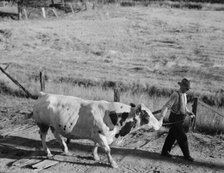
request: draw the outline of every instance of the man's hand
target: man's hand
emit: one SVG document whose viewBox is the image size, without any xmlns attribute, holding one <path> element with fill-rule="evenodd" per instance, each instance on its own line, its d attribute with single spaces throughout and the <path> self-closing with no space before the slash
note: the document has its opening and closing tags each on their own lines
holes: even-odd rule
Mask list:
<svg viewBox="0 0 224 173">
<path fill-rule="evenodd" d="M 189 115 L 191 119 L 195 118 L 195 114 L 192 112 L 188 112 L 188 116 Z"/>
<path fill-rule="evenodd" d="M 191 119 L 195 118 L 195 115 L 193 114 L 189 116 L 191 117 Z"/>
</svg>

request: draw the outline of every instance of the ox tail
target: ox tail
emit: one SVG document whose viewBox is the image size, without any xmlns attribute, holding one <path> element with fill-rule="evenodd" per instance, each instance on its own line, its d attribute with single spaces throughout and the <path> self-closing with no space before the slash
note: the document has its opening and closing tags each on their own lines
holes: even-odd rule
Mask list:
<svg viewBox="0 0 224 173">
<path fill-rule="evenodd" d="M 41 91 L 40 90 L 38 97 L 41 97 L 46 95 L 46 93 Z"/>
<path fill-rule="evenodd" d="M 46 93 L 41 91 L 37 93 L 35 93 L 34 98 L 35 99 L 37 99 L 45 95 L 46 95 Z"/>
</svg>

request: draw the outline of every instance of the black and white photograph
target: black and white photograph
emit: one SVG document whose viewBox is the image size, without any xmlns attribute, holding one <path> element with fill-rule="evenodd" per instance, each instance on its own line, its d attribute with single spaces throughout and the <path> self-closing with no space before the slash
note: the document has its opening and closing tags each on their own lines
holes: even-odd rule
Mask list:
<svg viewBox="0 0 224 173">
<path fill-rule="evenodd" d="M 224 173 L 224 0 L 0 0 L 0 173 L 155 173 Z"/>
</svg>

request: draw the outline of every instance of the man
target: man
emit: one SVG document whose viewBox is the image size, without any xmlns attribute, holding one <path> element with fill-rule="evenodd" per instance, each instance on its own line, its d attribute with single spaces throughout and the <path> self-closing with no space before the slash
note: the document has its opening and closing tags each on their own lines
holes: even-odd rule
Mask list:
<svg viewBox="0 0 224 173">
<path fill-rule="evenodd" d="M 172 124 L 169 131 L 168 135 L 166 138 L 162 151 L 161 155 L 167 157 L 172 157 L 172 155 L 168 152 L 170 152 L 173 144 L 175 144 L 174 143 L 176 139 L 183 153 L 184 157 L 187 161 L 194 161 L 194 160 L 190 155 L 188 144 L 187 136 L 184 131 L 183 124 L 186 115 L 190 115 L 192 119 L 195 115 L 192 112 L 187 109 L 187 100 L 186 93 L 190 88 L 190 82 L 188 79 L 184 78 L 181 82 L 178 82 L 180 89 L 172 94 L 166 104 L 163 106 L 161 114 L 164 118 L 169 108 L 170 109 L 170 113 L 169 120 Z"/>
</svg>

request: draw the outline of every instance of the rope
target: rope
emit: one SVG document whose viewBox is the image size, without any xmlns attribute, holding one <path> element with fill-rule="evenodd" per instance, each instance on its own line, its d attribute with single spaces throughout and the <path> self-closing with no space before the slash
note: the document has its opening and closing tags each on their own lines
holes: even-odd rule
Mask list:
<svg viewBox="0 0 224 173">
<path fill-rule="evenodd" d="M 179 121 L 173 122 L 165 123 L 161 124 L 164 126 L 178 124 L 184 122 L 184 119 Z M 162 109 L 152 112 L 152 114 L 156 114 L 161 112 L 163 110 Z"/>
<path fill-rule="evenodd" d="M 178 124 L 184 122 L 184 120 L 181 120 L 179 121 L 167 123 L 163 123 L 162 125 L 164 126 Z"/>
<path fill-rule="evenodd" d="M 176 124 L 184 122 L 184 120 L 181 120 L 179 121 L 174 122 L 170 123 L 172 122 L 168 123 L 163 123 L 162 125 L 164 126 Z M 162 109 L 152 112 L 152 114 L 157 114 L 161 112 L 163 110 Z"/>
</svg>

